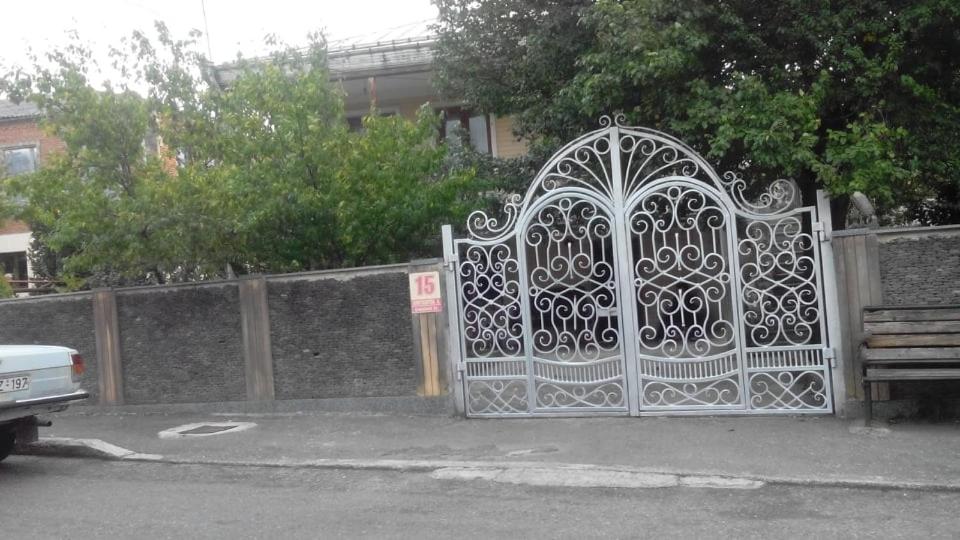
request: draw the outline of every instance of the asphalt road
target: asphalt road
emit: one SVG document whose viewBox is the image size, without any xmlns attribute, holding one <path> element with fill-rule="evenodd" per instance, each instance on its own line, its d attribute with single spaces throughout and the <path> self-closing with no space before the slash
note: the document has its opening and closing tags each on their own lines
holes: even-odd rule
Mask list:
<svg viewBox="0 0 960 540">
<path fill-rule="evenodd" d="M 853 537 L 954 538 L 960 533 L 960 493 L 768 486 L 753 490 L 681 488 L 635 489 L 541 487 L 492 483 L 487 481 L 437 480 L 424 473 L 178 465 L 14 456 L 0 464 L 0 539 L 60 538 L 355 538 L 360 537 L 443 538 L 483 537 L 488 538 L 680 537 L 705 538 L 849 538 Z"/>
</svg>

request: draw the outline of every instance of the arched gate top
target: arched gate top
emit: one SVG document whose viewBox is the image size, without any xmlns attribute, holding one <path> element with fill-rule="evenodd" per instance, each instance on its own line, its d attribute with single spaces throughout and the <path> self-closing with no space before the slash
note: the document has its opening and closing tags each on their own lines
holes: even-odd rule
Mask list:
<svg viewBox="0 0 960 540">
<path fill-rule="evenodd" d="M 481 210 L 471 214 L 467 224 L 470 237 L 476 240 L 491 241 L 510 235 L 518 221 L 535 208 L 540 198 L 553 196 L 562 191 L 586 191 L 607 202 L 611 208 L 621 208 L 630 197 L 650 184 L 664 178 L 675 177 L 692 180 L 713 188 L 721 194 L 723 203 L 732 211 L 742 215 L 761 219 L 790 213 L 799 206 L 799 192 L 793 180 L 780 179 L 773 182 L 752 201 L 746 198 L 747 183 L 739 172 L 729 171 L 721 175 L 698 153 L 681 141 L 665 133 L 648 128 L 624 125 L 622 114 L 612 118 L 605 116 L 598 121 L 602 127 L 573 140 L 555 153 L 539 171 L 524 196 L 513 194 L 505 200 L 502 217 L 491 216 Z"/>
</svg>

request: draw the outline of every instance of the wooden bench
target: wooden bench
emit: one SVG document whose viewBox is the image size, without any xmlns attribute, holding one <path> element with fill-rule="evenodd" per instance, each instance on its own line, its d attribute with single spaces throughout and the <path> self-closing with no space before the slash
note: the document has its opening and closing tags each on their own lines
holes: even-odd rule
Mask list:
<svg viewBox="0 0 960 540">
<path fill-rule="evenodd" d="M 864 308 L 863 319 L 864 338 L 861 353 L 866 423 L 870 424 L 872 417 L 871 383 L 897 381 L 960 380 L 960 305 L 929 306 L 876 306 Z"/>
</svg>

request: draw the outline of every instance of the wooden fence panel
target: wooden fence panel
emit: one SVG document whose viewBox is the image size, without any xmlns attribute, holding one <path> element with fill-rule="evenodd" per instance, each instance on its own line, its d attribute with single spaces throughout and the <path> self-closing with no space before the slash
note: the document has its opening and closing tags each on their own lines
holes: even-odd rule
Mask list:
<svg viewBox="0 0 960 540">
<path fill-rule="evenodd" d="M 837 267 L 837 278 L 843 353 L 847 359 L 844 376 L 848 396 L 854 396 L 859 400 L 863 399 L 861 367 L 858 351 L 863 338 L 863 307 L 883 304 L 879 257 L 879 243 L 875 233 L 869 232 L 864 234 L 834 235 L 833 245 Z M 879 383 L 873 388 L 874 394 L 879 399 L 889 399 L 889 391 L 887 383 Z"/>
</svg>

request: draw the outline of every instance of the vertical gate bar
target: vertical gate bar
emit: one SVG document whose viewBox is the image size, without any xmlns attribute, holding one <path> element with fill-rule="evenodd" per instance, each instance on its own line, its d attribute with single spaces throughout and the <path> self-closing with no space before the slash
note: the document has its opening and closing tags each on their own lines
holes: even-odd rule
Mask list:
<svg viewBox="0 0 960 540">
<path fill-rule="evenodd" d="M 822 265 L 823 291 L 827 315 L 828 341 L 827 345 L 834 350 L 836 366 L 831 366 L 825 362 L 826 366 L 831 375 L 832 388 L 834 401 L 834 410 L 837 415 L 842 417 L 846 416 L 846 389 L 843 377 L 845 366 L 848 360 L 845 356 L 845 351 L 840 341 L 841 337 L 837 296 L 837 280 L 832 243 L 832 220 L 829 198 L 824 190 L 817 190 L 817 218 L 822 223 L 824 238 L 820 244 Z"/>
<path fill-rule="evenodd" d="M 750 383 L 750 375 L 747 368 L 749 353 L 747 352 L 746 333 L 742 311 L 744 308 L 742 295 L 744 290 L 741 279 L 741 265 L 739 247 L 740 239 L 738 230 L 736 205 L 726 192 L 719 191 L 718 203 L 723 206 L 728 219 L 726 239 L 728 254 L 726 259 L 730 266 L 731 282 L 730 286 L 731 316 L 734 322 L 733 326 L 735 346 L 733 352 L 733 357 L 737 365 L 739 378 L 741 407 L 746 413 L 753 409 L 749 387 Z"/>
<path fill-rule="evenodd" d="M 452 225 L 443 225 L 441 230 L 444 267 L 443 277 L 445 288 L 444 308 L 447 314 L 448 336 L 447 342 L 449 355 L 448 387 L 452 389 L 454 394 L 454 406 L 457 414 L 466 415 L 465 388 L 466 383 L 463 367 L 459 305 L 457 266 L 458 258 L 453 239 Z"/>
<path fill-rule="evenodd" d="M 515 228 L 515 244 L 518 267 L 519 291 L 521 306 L 521 322 L 523 326 L 524 349 L 526 366 L 526 376 L 528 413 L 533 414 L 537 406 L 537 399 L 535 383 L 532 341 L 532 331 L 533 317 L 530 305 L 527 260 L 527 252 L 523 238 L 528 219 L 523 216 L 518 216 Z"/>
<path fill-rule="evenodd" d="M 615 239 L 614 254 L 617 262 L 618 302 L 620 314 L 621 338 L 621 348 L 625 370 L 624 391 L 627 396 L 630 416 L 638 416 L 640 412 L 640 399 L 642 388 L 638 373 L 636 343 L 636 324 L 634 312 L 637 308 L 634 299 L 632 264 L 632 244 L 624 200 L 624 180 L 621 168 L 620 133 L 619 127 L 612 127 L 609 132 L 609 140 L 611 160 L 611 178 L 614 208 L 613 215 L 615 222 Z"/>
<path fill-rule="evenodd" d="M 826 304 L 827 300 L 823 283 L 824 276 L 823 267 L 823 252 L 828 250 L 832 253 L 832 245 L 826 244 L 827 250 L 823 249 L 824 244 L 816 235 L 814 224 L 818 219 L 818 209 L 812 207 L 808 213 L 811 224 L 811 232 L 813 244 L 812 248 L 814 259 L 813 277 L 816 278 L 818 302 L 817 306 L 820 316 L 820 339 L 821 347 L 831 347 L 836 348 L 828 338 L 828 334 Z M 821 352 L 821 361 L 823 365 L 824 389 L 828 406 L 833 403 L 832 383 L 827 382 L 831 379 L 826 375 L 831 372 L 830 360 Z M 826 229 L 824 229 L 824 239 L 828 238 Z"/>
</svg>

